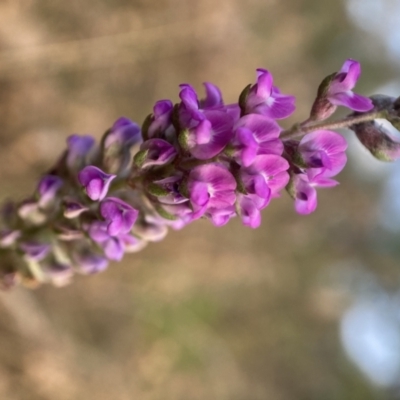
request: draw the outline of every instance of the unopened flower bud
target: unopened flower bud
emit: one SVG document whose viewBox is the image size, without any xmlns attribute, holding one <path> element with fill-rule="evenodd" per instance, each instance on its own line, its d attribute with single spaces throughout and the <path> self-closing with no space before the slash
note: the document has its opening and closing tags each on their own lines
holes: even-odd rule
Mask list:
<svg viewBox="0 0 400 400">
<path fill-rule="evenodd" d="M 95 143 L 95 139 L 89 135 L 72 135 L 67 138 L 67 143 L 68 149 L 66 159 L 66 164 L 71 170 L 76 171 L 84 167 L 88 161 L 89 154 L 94 147 Z"/>
<path fill-rule="evenodd" d="M 52 175 L 45 175 L 40 181 L 37 190 L 39 197 L 38 203 L 41 208 L 45 208 L 51 204 L 54 200 L 57 193 L 62 186 L 64 182 L 59 177 Z"/>
<path fill-rule="evenodd" d="M 355 132 L 357 137 L 360 141 L 371 153 L 374 157 L 382 161 L 387 161 L 389 162 L 397 160 L 400 156 L 400 143 L 393 137 L 385 126 L 377 121 L 369 121 L 352 126 L 351 129 Z"/>
<path fill-rule="evenodd" d="M 11 247 L 20 237 L 22 233 L 18 230 L 6 230 L 1 232 L 0 233 L 0 247 L 3 248 Z"/>
<path fill-rule="evenodd" d="M 26 200 L 19 206 L 18 210 L 18 214 L 20 218 L 29 223 L 33 225 L 39 225 L 43 224 L 46 220 L 46 216 L 43 212 L 39 210 L 39 206 L 37 202 L 33 200 Z"/>
<path fill-rule="evenodd" d="M 128 166 L 131 159 L 130 148 L 141 141 L 140 127 L 135 123 L 124 117 L 122 117 L 116 121 L 110 130 L 108 130 L 104 136 L 102 144 L 102 160 L 103 166 L 106 172 L 114 174 L 118 173 L 125 169 Z"/>
<path fill-rule="evenodd" d="M 66 199 L 64 202 L 64 210 L 63 214 L 65 218 L 70 219 L 76 218 L 84 212 L 89 210 L 89 208 L 83 205 L 79 202 L 72 199 Z"/>
</svg>

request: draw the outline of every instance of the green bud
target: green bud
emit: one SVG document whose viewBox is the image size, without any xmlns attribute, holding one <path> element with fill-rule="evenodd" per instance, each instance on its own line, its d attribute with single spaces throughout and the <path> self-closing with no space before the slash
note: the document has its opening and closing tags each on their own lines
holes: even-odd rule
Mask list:
<svg viewBox="0 0 400 400">
<path fill-rule="evenodd" d="M 318 88 L 317 92 L 317 96 L 313 104 L 310 114 L 309 121 L 321 121 L 326 119 L 330 117 L 335 111 L 337 107 L 329 102 L 327 98 L 327 93 L 332 82 L 335 77 L 336 77 L 337 73 L 332 74 L 327 76 L 321 83 Z"/>
<path fill-rule="evenodd" d="M 189 131 L 188 129 L 184 129 L 179 133 L 178 140 L 179 144 L 181 148 L 184 152 L 188 152 L 189 151 L 188 140 L 189 135 Z"/>
<path fill-rule="evenodd" d="M 152 195 L 156 197 L 162 197 L 166 196 L 170 194 L 170 192 L 161 186 L 154 183 L 151 183 L 146 186 L 147 191 Z"/>
<path fill-rule="evenodd" d="M 177 219 L 177 217 L 173 215 L 168 212 L 160 205 L 156 205 L 155 208 L 158 214 L 163 218 L 168 220 L 172 220 L 172 221 Z"/>
<path fill-rule="evenodd" d="M 135 155 L 133 160 L 135 165 L 139 168 L 141 168 L 143 164 L 147 157 L 149 150 L 142 150 L 138 152 Z"/>
<path fill-rule="evenodd" d="M 145 141 L 149 139 L 148 135 L 148 131 L 150 126 L 153 121 L 153 114 L 149 114 L 145 119 L 142 125 L 141 130 L 143 141 Z"/>
<path fill-rule="evenodd" d="M 351 128 L 355 133 L 360 142 L 367 148 L 374 157 L 382 161 L 391 162 L 397 160 L 400 156 L 400 143 L 395 140 L 394 139 L 383 125 L 373 121 L 353 125 Z"/>
<path fill-rule="evenodd" d="M 243 89 L 239 97 L 238 103 L 240 107 L 242 116 L 245 115 L 246 111 L 246 103 L 252 84 L 249 84 Z"/>
</svg>

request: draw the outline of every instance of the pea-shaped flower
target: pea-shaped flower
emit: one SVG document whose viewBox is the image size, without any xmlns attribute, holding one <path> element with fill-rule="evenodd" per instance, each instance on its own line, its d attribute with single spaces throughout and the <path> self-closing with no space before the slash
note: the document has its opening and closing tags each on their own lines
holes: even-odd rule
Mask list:
<svg viewBox="0 0 400 400">
<path fill-rule="evenodd" d="M 371 110 L 373 106 L 371 99 L 357 94 L 352 91 L 361 73 L 361 68 L 360 63 L 352 59 L 347 59 L 343 65 L 340 71 L 336 74 L 331 82 L 327 91 L 327 97 L 331 104 L 338 106 L 345 106 L 355 111 L 364 112 Z"/>
<path fill-rule="evenodd" d="M 235 188 L 236 190 L 236 180 L 228 170 L 223 166 L 212 162 L 211 164 L 198 166 L 191 171 L 188 180 L 188 190 L 190 195 L 190 199 L 195 213 L 195 217 L 199 218 L 205 213 L 207 209 L 224 209 L 234 204 L 236 199 Z"/>
<path fill-rule="evenodd" d="M 281 94 L 279 89 L 273 85 L 273 78 L 271 73 L 264 69 L 257 69 L 257 83 L 250 88 L 249 92 L 244 101 L 244 110 L 246 114 L 254 113 L 261 114 L 274 119 L 282 119 L 287 117 L 292 114 L 295 109 L 295 97 Z"/>
<path fill-rule="evenodd" d="M 116 236 L 120 234 L 125 234 L 130 232 L 136 220 L 138 215 L 138 211 L 128 204 L 120 199 L 115 197 L 107 197 L 101 202 L 100 207 L 100 211 L 101 215 L 107 223 L 107 231 L 110 236 Z"/>
<path fill-rule="evenodd" d="M 281 129 L 274 119 L 258 114 L 250 114 L 241 118 L 235 125 L 235 136 L 232 142 L 232 146 L 235 152 L 235 156 L 240 164 L 247 167 L 254 161 L 257 155 L 264 154 L 272 154 L 281 155 L 283 151 L 283 144 L 279 137 Z"/>
<path fill-rule="evenodd" d="M 339 173 L 345 166 L 347 159 L 345 151 L 347 148 L 347 142 L 340 134 L 326 130 L 318 130 L 304 136 L 301 140 L 298 149 L 302 159 L 308 168 L 323 168 L 327 170 L 325 174 L 326 177 L 332 177 Z"/>
<path fill-rule="evenodd" d="M 81 170 L 78 175 L 78 179 L 80 183 L 85 189 L 87 194 L 91 200 L 95 201 L 102 200 L 107 194 L 110 185 L 112 181 L 116 176 L 116 175 L 107 174 L 100 169 L 94 166 L 88 166 Z"/>
</svg>

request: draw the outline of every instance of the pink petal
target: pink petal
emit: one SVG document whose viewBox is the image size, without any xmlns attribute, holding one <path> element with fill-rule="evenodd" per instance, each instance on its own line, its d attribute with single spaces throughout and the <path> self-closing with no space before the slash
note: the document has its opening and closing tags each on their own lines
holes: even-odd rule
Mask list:
<svg viewBox="0 0 400 400">
<path fill-rule="evenodd" d="M 307 181 L 299 177 L 296 179 L 295 186 L 296 193 L 295 206 L 296 211 L 300 214 L 306 215 L 314 212 L 317 206 L 317 194 L 316 189 L 309 185 Z"/>
<path fill-rule="evenodd" d="M 222 96 L 222 94 L 219 88 L 211 83 L 207 82 L 206 81 L 203 85 L 205 86 L 206 93 L 206 97 L 205 99 L 201 101 L 201 107 L 204 108 L 209 108 L 221 106 L 223 105 Z"/>
<path fill-rule="evenodd" d="M 266 99 L 270 97 L 273 83 L 273 79 L 272 75 L 268 70 L 262 69 L 257 69 L 257 76 L 258 74 L 257 83 L 257 96 L 262 97 Z"/>
<path fill-rule="evenodd" d="M 346 60 L 341 69 L 339 73 L 344 73 L 345 75 L 344 79 L 340 81 L 340 85 L 341 91 L 345 91 L 350 90 L 356 85 L 357 81 L 358 80 L 361 73 L 361 68 L 360 63 L 354 60 L 350 59 Z"/>
<path fill-rule="evenodd" d="M 352 110 L 360 112 L 365 112 L 371 110 L 374 106 L 372 102 L 369 98 L 356 94 L 350 91 L 343 92 L 332 94 L 334 95 L 329 95 L 328 100 L 333 104 L 337 106 L 344 106 Z"/>
</svg>

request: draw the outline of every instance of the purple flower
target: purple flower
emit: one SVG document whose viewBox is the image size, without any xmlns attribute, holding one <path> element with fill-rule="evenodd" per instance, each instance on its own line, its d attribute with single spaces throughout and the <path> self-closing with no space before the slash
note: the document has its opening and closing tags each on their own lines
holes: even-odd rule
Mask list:
<svg viewBox="0 0 400 400">
<path fill-rule="evenodd" d="M 85 164 L 85 160 L 90 151 L 93 147 L 95 143 L 95 139 L 88 135 L 72 135 L 67 138 L 67 145 L 68 149 L 66 163 L 69 168 L 81 168 Z"/>
<path fill-rule="evenodd" d="M 140 159 L 139 165 L 143 168 L 154 166 L 161 166 L 169 163 L 176 157 L 177 153 L 176 149 L 172 145 L 166 141 L 162 139 L 149 139 L 142 144 L 140 153 L 137 154 L 141 156 Z"/>
<path fill-rule="evenodd" d="M 27 257 L 31 259 L 36 261 L 40 261 L 44 259 L 49 252 L 50 250 L 50 245 L 48 244 L 44 244 L 36 242 L 25 242 L 20 244 L 20 247 Z"/>
<path fill-rule="evenodd" d="M 260 210 L 257 206 L 257 199 L 255 199 L 255 196 L 249 195 L 238 195 L 238 201 L 240 216 L 244 225 L 253 228 L 258 228 L 261 223 L 261 215 Z"/>
<path fill-rule="evenodd" d="M 274 119 L 282 119 L 287 117 L 293 113 L 295 109 L 295 97 L 281 94 L 278 88 L 273 85 L 273 78 L 271 73 L 264 69 L 257 69 L 257 83 L 251 87 L 248 95 L 245 101 L 245 113 L 248 114 L 252 113 L 261 114 Z"/>
<path fill-rule="evenodd" d="M 246 190 L 250 194 L 255 195 L 252 200 L 256 202 L 259 209 L 266 207 L 269 203 L 271 199 L 278 196 L 280 191 L 286 186 L 289 180 L 289 175 L 287 171 L 289 167 L 289 163 L 282 157 L 275 155 L 259 155 L 249 167 L 241 169 L 241 178 Z"/>
<path fill-rule="evenodd" d="M 81 170 L 78 175 L 78 179 L 81 185 L 85 187 L 86 192 L 89 198 L 94 201 L 101 200 L 106 196 L 111 182 L 117 176 L 115 175 L 107 174 L 98 168 L 94 166 L 88 166 Z"/>
<path fill-rule="evenodd" d="M 117 236 L 121 234 L 125 234 L 130 232 L 136 220 L 138 215 L 138 211 L 128 204 L 118 198 L 112 197 L 107 197 L 101 202 L 100 207 L 100 214 L 105 220 L 107 224 L 107 233 L 111 236 Z"/>
<path fill-rule="evenodd" d="M 295 209 L 300 214 L 306 215 L 314 212 L 317 206 L 317 193 L 316 188 L 319 187 L 327 187 L 325 188 L 336 186 L 338 182 L 330 178 L 329 170 L 323 168 L 317 169 L 312 168 L 307 170 L 306 173 L 295 174 L 292 178 L 292 195 L 295 200 Z"/>
<path fill-rule="evenodd" d="M 201 109 L 209 109 L 213 108 L 222 107 L 223 106 L 223 102 L 221 90 L 215 85 L 211 83 L 207 82 L 203 83 L 206 92 L 206 96 L 204 99 L 200 100 L 199 105 Z"/>
<path fill-rule="evenodd" d="M 345 166 L 347 159 L 345 152 L 347 148 L 347 142 L 341 135 L 331 131 L 323 130 L 318 130 L 304 136 L 301 140 L 299 145 L 298 150 L 303 160 L 309 168 L 323 168 L 327 170 L 324 175 L 327 177 L 332 177 L 339 173 Z"/>
<path fill-rule="evenodd" d="M 369 98 L 353 93 L 352 90 L 356 84 L 361 72 L 361 67 L 358 61 L 347 59 L 340 70 L 335 76 L 329 85 L 326 96 L 330 103 L 336 106 L 344 106 L 355 111 L 364 112 L 371 110 L 373 107 L 373 103 Z"/>
<path fill-rule="evenodd" d="M 39 196 L 39 201 L 38 203 L 40 207 L 45 207 L 53 201 L 58 191 L 63 185 L 63 180 L 57 176 L 51 175 L 45 175 L 40 181 L 37 189 Z"/>
<path fill-rule="evenodd" d="M 188 188 L 191 203 L 195 212 L 194 217 L 197 218 L 201 217 L 208 209 L 225 209 L 234 204 L 236 199 L 235 188 L 236 190 L 236 183 L 235 179 L 229 171 L 223 166 L 219 164 L 211 163 L 212 164 L 202 165 L 195 168 L 190 172 L 188 182 Z"/>
<path fill-rule="evenodd" d="M 229 206 L 225 208 L 214 208 L 212 207 L 207 209 L 204 215 L 206 217 L 210 219 L 214 226 L 220 227 L 226 225 L 229 221 L 232 218 L 236 216 L 236 211 L 234 206 Z"/>
<path fill-rule="evenodd" d="M 204 113 L 206 118 L 199 122 L 197 126 L 189 130 L 187 141 L 187 145 L 191 154 L 198 159 L 203 160 L 209 159 L 215 156 L 221 152 L 229 142 L 233 136 L 233 120 L 228 114 L 220 111 L 208 111 Z"/>
<path fill-rule="evenodd" d="M 314 186 L 312 186 L 306 174 L 296 174 L 293 183 L 294 187 L 295 205 L 295 210 L 300 214 L 306 215 L 314 212 L 317 206 L 317 192 Z"/>
<path fill-rule="evenodd" d="M 100 244 L 107 258 L 111 260 L 119 261 L 123 258 L 124 252 L 124 245 L 119 237 L 114 237 L 109 235 L 108 230 L 108 226 L 106 222 L 96 221 L 90 225 L 88 232 L 91 239 L 95 242 Z"/>
<path fill-rule="evenodd" d="M 195 90 L 191 85 L 187 84 L 181 84 L 180 86 L 181 90 L 180 91 L 179 96 L 181 100 L 180 112 L 180 116 L 182 121 L 185 126 L 189 124 L 191 119 L 198 121 L 204 120 L 204 116 L 199 106 L 199 102 L 197 94 Z"/>
<path fill-rule="evenodd" d="M 179 95 L 182 101 L 180 107 L 180 118 L 183 125 L 188 127 L 192 127 L 193 120 L 199 122 L 206 118 L 204 114 L 204 110 L 219 109 L 223 109 L 223 103 L 221 91 L 218 87 L 210 83 L 204 83 L 206 94 L 206 98 L 199 101 L 197 93 L 191 85 L 187 84 L 181 84 L 180 86 L 181 90 Z"/>
<path fill-rule="evenodd" d="M 170 126 L 172 122 L 171 120 L 173 109 L 173 103 L 169 100 L 160 100 L 154 105 L 153 112 L 152 122 L 151 122 L 147 133 L 149 138 L 153 138 L 160 135 L 162 133 Z"/>
<path fill-rule="evenodd" d="M 273 119 L 257 114 L 250 114 L 240 118 L 240 119 L 235 126 L 235 137 L 232 143 L 232 147 L 236 150 L 235 153 L 241 164 L 246 167 L 252 163 L 257 155 L 264 154 L 272 154 L 281 155 L 283 151 L 283 144 L 279 137 L 281 129 L 277 123 Z"/>
</svg>

